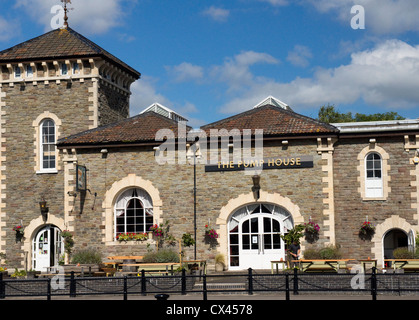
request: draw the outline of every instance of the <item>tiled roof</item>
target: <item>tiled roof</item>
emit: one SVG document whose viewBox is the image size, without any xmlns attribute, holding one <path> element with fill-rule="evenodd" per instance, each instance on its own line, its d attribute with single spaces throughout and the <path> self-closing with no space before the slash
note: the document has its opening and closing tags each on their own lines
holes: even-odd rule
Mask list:
<svg viewBox="0 0 419 320">
<path fill-rule="evenodd" d="M 236 115 L 201 127 L 201 129 L 208 135 L 210 135 L 210 129 L 225 129 L 230 132 L 233 129 L 238 129 L 241 131 L 244 129 L 251 129 L 253 135 L 255 129 L 263 129 L 264 136 L 283 136 L 306 135 L 312 135 L 326 133 L 338 133 L 339 131 L 336 127 L 296 113 L 290 110 L 270 105 L 265 105 Z"/>
<path fill-rule="evenodd" d="M 178 136 L 178 122 L 151 111 L 145 113 L 105 126 L 82 132 L 59 140 L 57 146 L 61 147 L 89 145 L 92 146 L 130 144 L 149 142 L 155 141 L 157 132 L 161 129 L 170 129 L 174 134 L 176 139 L 178 137 L 186 138 L 186 135 Z M 186 125 L 186 133 L 192 128 Z"/>
<path fill-rule="evenodd" d="M 122 68 L 135 77 L 139 79 L 140 73 L 123 62 L 96 44 L 70 28 L 66 28 L 56 29 L 37 37 L 0 52 L 0 62 L 12 62 L 63 59 L 90 57 L 99 57 L 117 64 Z"/>
</svg>

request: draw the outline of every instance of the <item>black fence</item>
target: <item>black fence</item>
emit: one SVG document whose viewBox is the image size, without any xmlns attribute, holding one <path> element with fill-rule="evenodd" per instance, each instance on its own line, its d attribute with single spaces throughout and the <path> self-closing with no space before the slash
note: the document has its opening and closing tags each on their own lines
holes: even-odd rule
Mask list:
<svg viewBox="0 0 419 320">
<path fill-rule="evenodd" d="M 176 295 L 197 294 L 202 295 L 203 300 L 207 300 L 209 294 L 235 293 L 251 295 L 259 293 L 269 293 L 283 295 L 285 300 L 291 300 L 293 295 L 304 294 L 315 294 L 324 293 L 369 295 L 372 300 L 376 300 L 378 294 L 403 295 L 415 295 L 419 293 L 419 273 L 391 274 L 381 273 L 377 274 L 374 268 L 371 273 L 361 274 L 341 273 L 301 273 L 295 268 L 294 272 L 274 274 L 257 272 L 249 268 L 247 273 L 216 275 L 188 275 L 184 270 L 177 275 L 149 276 L 143 271 L 139 277 L 76 277 L 74 273 L 69 277 L 57 276 L 50 278 L 22 279 L 5 279 L 0 272 L 0 299 L 15 297 L 45 297 L 49 300 L 54 296 L 66 296 L 72 298 L 89 295 L 114 295 L 125 300 L 131 295 L 149 295 L 153 294 L 159 299 L 165 299 L 169 295 Z"/>
</svg>

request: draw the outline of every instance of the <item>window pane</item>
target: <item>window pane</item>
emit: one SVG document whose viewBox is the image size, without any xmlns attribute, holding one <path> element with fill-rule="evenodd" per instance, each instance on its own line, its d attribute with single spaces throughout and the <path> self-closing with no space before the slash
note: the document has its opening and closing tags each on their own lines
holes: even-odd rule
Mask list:
<svg viewBox="0 0 419 320">
<path fill-rule="evenodd" d="M 250 240 L 249 235 L 242 235 L 242 246 L 243 250 L 249 250 L 250 248 Z"/>
<path fill-rule="evenodd" d="M 258 231 L 258 218 L 252 218 L 251 221 L 251 232 L 253 233 L 257 233 Z"/>
<path fill-rule="evenodd" d="M 249 231 L 249 220 L 245 220 L 247 221 L 243 222 L 242 227 L 242 232 L 245 233 L 249 233 L 250 229 Z"/>
<path fill-rule="evenodd" d="M 269 218 L 265 218 L 267 217 L 263 218 L 264 230 L 264 232 L 271 232 L 271 219 Z"/>
<path fill-rule="evenodd" d="M 272 241 L 271 234 L 265 234 L 264 237 L 264 249 L 272 249 Z"/>
</svg>

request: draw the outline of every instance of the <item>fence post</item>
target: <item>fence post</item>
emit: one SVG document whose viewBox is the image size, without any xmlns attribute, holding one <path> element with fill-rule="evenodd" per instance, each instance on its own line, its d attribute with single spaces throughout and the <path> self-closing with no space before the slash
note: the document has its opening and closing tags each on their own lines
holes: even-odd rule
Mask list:
<svg viewBox="0 0 419 320">
<path fill-rule="evenodd" d="M 123 285 L 123 296 L 125 302 L 127 299 L 128 290 L 127 287 L 127 277 L 125 274 L 123 282 L 124 287 Z"/>
<path fill-rule="evenodd" d="M 70 284 L 70 297 L 76 297 L 76 284 L 75 275 L 74 271 L 71 271 Z"/>
<path fill-rule="evenodd" d="M 298 289 L 298 270 L 295 266 L 294 271 L 293 288 L 294 289 L 293 292 L 294 295 L 298 295 L 299 294 Z"/>
<path fill-rule="evenodd" d="M 3 280 L 3 274 L 4 273 L 0 272 L 0 299 L 5 299 L 5 284 Z"/>
<path fill-rule="evenodd" d="M 248 294 L 250 295 L 253 295 L 253 272 L 252 268 L 249 268 L 248 271 L 248 292 L 249 290 Z"/>
<path fill-rule="evenodd" d="M 206 277 L 207 277 L 205 273 L 203 275 L 203 300 L 206 301 L 207 301 L 207 284 Z"/>
<path fill-rule="evenodd" d="M 286 300 L 289 301 L 290 299 L 290 294 L 289 279 L 289 275 L 287 272 L 285 275 L 285 290 Z"/>
<path fill-rule="evenodd" d="M 146 284 L 145 271 L 143 268 L 141 271 L 141 292 L 144 297 L 146 294 Z"/>
<path fill-rule="evenodd" d="M 183 295 L 186 295 L 186 271 L 183 267 L 182 271 L 181 286 L 181 292 L 182 290 L 181 294 Z"/>
<path fill-rule="evenodd" d="M 48 278 L 47 281 L 47 299 L 48 301 L 51 300 L 51 278 Z"/>
<path fill-rule="evenodd" d="M 372 299 L 375 301 L 377 298 L 377 285 L 376 272 L 376 268 L 374 267 L 372 268 L 371 283 L 371 289 Z"/>
</svg>

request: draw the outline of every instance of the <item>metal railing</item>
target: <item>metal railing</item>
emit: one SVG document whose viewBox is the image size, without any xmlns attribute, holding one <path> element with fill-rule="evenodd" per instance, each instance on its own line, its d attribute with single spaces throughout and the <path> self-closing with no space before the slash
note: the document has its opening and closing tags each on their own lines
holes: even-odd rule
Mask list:
<svg viewBox="0 0 419 320">
<path fill-rule="evenodd" d="M 25 279 L 4 279 L 0 272 L 0 299 L 15 297 L 45 297 L 49 300 L 54 296 L 67 296 L 71 298 L 86 295 L 112 295 L 121 296 L 126 301 L 130 295 L 148 295 L 153 294 L 157 297 L 162 298 L 172 294 L 176 295 L 197 294 L 202 295 L 203 300 L 207 300 L 209 294 L 231 293 L 252 295 L 256 293 L 274 293 L 283 294 L 285 300 L 291 300 L 291 296 L 303 293 L 311 294 L 324 292 L 333 293 L 370 295 L 372 300 L 376 300 L 379 293 L 396 294 L 419 294 L 419 273 L 403 274 L 378 274 L 374 267 L 371 273 L 363 274 L 360 282 L 354 282 L 355 274 L 326 273 L 318 274 L 300 273 L 296 268 L 292 273 L 285 272 L 277 274 L 261 273 L 249 268 L 246 273 L 215 275 L 192 275 L 186 274 L 185 270 L 176 275 L 148 276 L 144 270 L 136 277 L 77 277 L 73 271 L 70 277 L 56 276 L 49 278 Z"/>
</svg>

